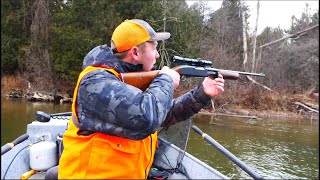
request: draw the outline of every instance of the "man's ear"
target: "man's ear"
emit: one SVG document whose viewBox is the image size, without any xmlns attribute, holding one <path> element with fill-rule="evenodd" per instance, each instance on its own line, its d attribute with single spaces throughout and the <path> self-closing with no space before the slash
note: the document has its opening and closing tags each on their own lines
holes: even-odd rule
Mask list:
<svg viewBox="0 0 320 180">
<path fill-rule="evenodd" d="M 132 51 L 133 55 L 137 56 L 138 54 L 138 47 L 134 46 L 132 49 Z"/>
<path fill-rule="evenodd" d="M 138 47 L 135 46 L 131 48 L 129 53 L 130 53 L 131 58 L 132 56 L 132 63 L 134 64 L 138 64 L 139 62 L 138 53 L 139 55 L 138 51 Z"/>
</svg>

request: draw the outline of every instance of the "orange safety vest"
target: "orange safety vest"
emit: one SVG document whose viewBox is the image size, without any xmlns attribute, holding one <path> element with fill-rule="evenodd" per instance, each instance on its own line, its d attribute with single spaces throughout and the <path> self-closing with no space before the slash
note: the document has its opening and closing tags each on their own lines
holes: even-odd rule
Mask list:
<svg viewBox="0 0 320 180">
<path fill-rule="evenodd" d="M 63 136 L 63 141 L 64 149 L 59 162 L 58 179 L 83 179 L 87 178 L 94 179 L 113 179 L 117 178 L 126 179 L 146 179 L 152 164 L 157 144 L 157 132 L 142 140 L 132 140 L 96 132 L 87 136 L 81 135 L 77 135 L 79 129 L 73 122 L 72 117 L 70 118 L 68 128 Z M 121 75 L 114 70 L 106 68 L 89 66 L 80 73 L 74 93 L 72 107 L 72 112 L 78 122 L 76 110 L 76 102 L 80 81 L 86 74 L 94 70 L 103 69 L 112 73 L 121 80 Z"/>
</svg>

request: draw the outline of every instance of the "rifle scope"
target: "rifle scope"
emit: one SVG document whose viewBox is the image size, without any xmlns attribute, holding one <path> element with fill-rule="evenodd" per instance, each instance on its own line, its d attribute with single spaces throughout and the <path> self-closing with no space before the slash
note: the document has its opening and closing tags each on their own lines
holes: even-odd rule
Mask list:
<svg viewBox="0 0 320 180">
<path fill-rule="evenodd" d="M 195 66 L 207 67 L 212 65 L 212 62 L 208 60 L 194 59 L 181 57 L 179 56 L 173 56 L 172 58 L 172 62 L 178 64 L 184 64 L 188 65 Z"/>
</svg>

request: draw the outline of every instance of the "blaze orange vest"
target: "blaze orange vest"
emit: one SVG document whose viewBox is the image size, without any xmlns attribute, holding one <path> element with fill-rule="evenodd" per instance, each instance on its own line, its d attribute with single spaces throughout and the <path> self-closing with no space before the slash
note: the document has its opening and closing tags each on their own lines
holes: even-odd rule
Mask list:
<svg viewBox="0 0 320 180">
<path fill-rule="evenodd" d="M 77 135 L 79 128 L 74 124 L 72 119 L 70 119 L 68 128 L 63 136 L 63 141 L 64 149 L 59 162 L 58 179 L 83 179 L 87 178 L 94 179 L 112 179 L 116 178 L 127 179 L 146 179 L 153 161 L 157 142 L 157 132 L 142 140 L 132 140 L 96 132 L 87 136 L 81 135 Z M 114 70 L 106 68 L 89 66 L 80 73 L 74 93 L 72 107 L 72 111 L 77 122 L 78 120 L 76 109 L 76 102 L 80 80 L 88 73 L 95 70 L 102 69 L 112 73 L 121 80 L 121 75 Z"/>
</svg>

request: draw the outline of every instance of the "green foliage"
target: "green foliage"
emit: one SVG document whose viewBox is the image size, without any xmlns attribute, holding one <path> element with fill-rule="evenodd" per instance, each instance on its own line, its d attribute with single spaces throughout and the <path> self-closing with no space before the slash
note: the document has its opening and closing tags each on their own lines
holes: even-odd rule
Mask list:
<svg viewBox="0 0 320 180">
<path fill-rule="evenodd" d="M 292 34 L 305 29 L 314 25 L 319 24 L 319 11 L 310 16 L 309 12 L 310 10 L 309 6 L 307 3 L 306 6 L 304 10 L 301 15 L 301 18 L 299 19 L 293 15 L 291 18 L 291 28 L 286 31 L 288 34 Z"/>
<path fill-rule="evenodd" d="M 210 14 L 209 19 L 205 27 L 205 37 L 203 40 L 204 42 L 202 48 L 203 54 L 205 54 L 206 59 L 210 59 L 215 58 L 214 61 L 215 65 L 218 65 L 219 68 L 234 69 L 240 69 L 243 59 L 243 40 L 242 42 L 243 34 L 243 26 L 240 8 L 238 1 L 234 1 L 224 0 L 221 8 Z M 247 11 L 246 6 L 243 11 Z"/>
<path fill-rule="evenodd" d="M 52 43 L 52 58 L 54 61 L 54 68 L 58 76 L 63 80 L 75 80 L 81 69 L 84 56 L 97 44 L 101 44 L 102 40 L 97 38 L 93 38 L 90 33 L 84 30 L 80 30 L 76 28 L 64 26 L 65 27 L 53 28 L 52 31 L 53 36 Z"/>
<path fill-rule="evenodd" d="M 114 28 L 124 20 L 136 18 L 143 19 L 150 23 L 153 28 L 157 31 L 163 31 L 166 23 L 166 31 L 171 32 L 171 39 L 166 44 L 167 55 L 184 55 L 196 57 L 200 55 L 201 33 L 201 29 L 203 26 L 203 16 L 196 7 L 192 9 L 188 7 L 185 1 L 166 1 L 166 8 L 161 0 L 139 0 L 135 1 L 127 0 L 107 0 L 93 1 L 89 3 L 85 0 L 70 1 L 60 0 L 48 0 L 51 21 L 50 26 L 50 42 L 48 42 L 50 47 L 50 56 L 57 79 L 68 80 L 72 80 L 76 79 L 78 73 L 81 71 L 82 61 L 85 55 L 94 47 L 104 43 L 109 44 Z M 17 69 L 19 64 L 26 66 L 24 59 L 27 58 L 26 54 L 30 47 L 30 30 L 32 22 L 32 15 L 35 11 L 31 8 L 34 1 L 14 1 L 4 0 L 1 7 L 2 9 L 2 60 L 1 67 L 4 73 L 14 73 Z M 24 17 L 18 21 L 15 17 Z M 164 23 L 164 15 L 166 15 L 166 19 Z M 21 16 L 21 14 L 26 14 L 25 16 Z"/>
<path fill-rule="evenodd" d="M 28 43 L 29 33 L 28 27 L 30 24 L 28 21 L 28 14 L 24 14 L 25 9 L 27 8 L 28 4 L 23 4 L 27 2 L 22 1 L 18 1 L 2 0 L 1 3 L 1 74 L 11 74 L 16 73 L 14 72 L 18 70 L 19 64 L 20 59 L 21 61 L 22 55 L 19 48 Z"/>
<path fill-rule="evenodd" d="M 126 19 L 138 18 L 136 19 L 142 19 L 148 21 L 153 28 L 157 31 L 159 31 L 163 30 L 163 26 L 161 26 L 162 11 L 162 6 L 161 1 L 157 0 L 147 0 L 149 1 L 143 0 L 143 2 L 148 2 L 146 3 L 142 3 L 144 4 L 140 6 L 139 10 L 140 11 L 131 16 L 125 16 L 121 13 L 124 20 L 127 17 L 131 17 Z"/>
<path fill-rule="evenodd" d="M 170 41 L 167 42 L 167 49 L 170 55 L 180 55 L 192 57 L 200 57 L 200 44 L 199 46 L 201 31 L 202 23 L 202 19 L 199 11 L 193 8 L 189 9 L 184 1 L 168 1 L 168 6 L 167 23 L 167 27 L 166 31 L 170 31 L 171 35 Z"/>
<path fill-rule="evenodd" d="M 284 31 L 280 27 L 276 28 L 272 28 L 267 26 L 261 33 L 257 38 L 257 44 L 262 45 L 273 41 L 281 38 L 284 36 Z"/>
<path fill-rule="evenodd" d="M 106 16 L 103 10 L 106 7 L 107 1 L 99 1 L 90 3 L 86 3 L 86 1 L 80 0 L 78 1 L 68 1 L 65 3 L 61 1 L 51 4 L 52 17 L 55 23 L 51 28 L 52 40 L 51 39 L 52 52 L 52 56 L 55 72 L 58 78 L 58 79 L 65 80 L 74 81 L 81 70 L 83 58 L 91 49 L 97 45 L 104 43 L 104 37 L 106 33 L 102 32 L 108 24 L 104 21 L 107 20 L 102 16 Z M 98 18 L 98 13 L 101 12 L 102 17 Z"/>
<path fill-rule="evenodd" d="M 18 61 L 20 57 L 20 56 L 17 49 L 19 45 L 19 43 L 17 39 L 13 37 L 9 37 L 4 35 L 1 35 L 1 74 L 12 74 L 17 70 L 18 66 Z"/>
</svg>

